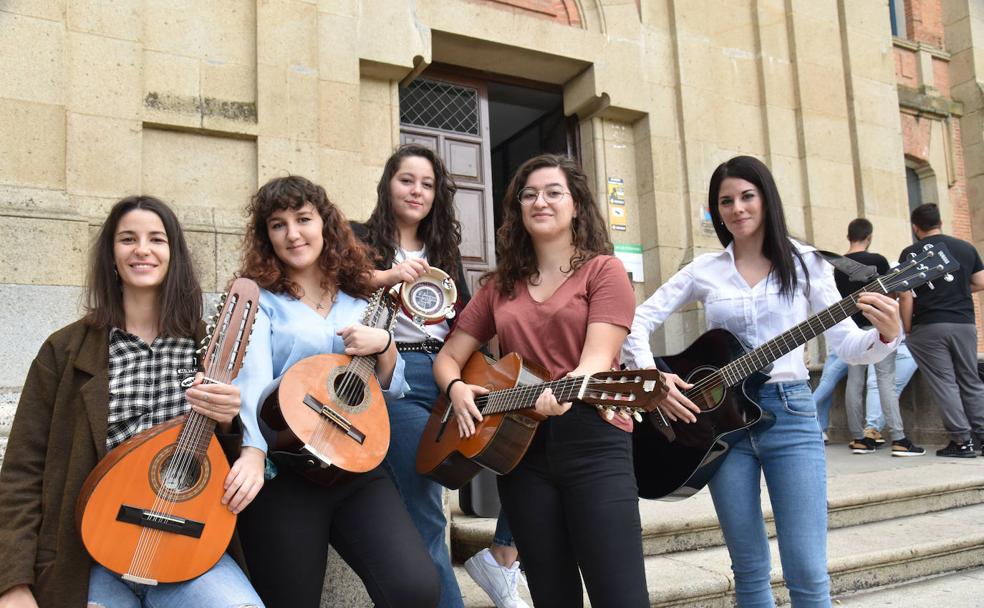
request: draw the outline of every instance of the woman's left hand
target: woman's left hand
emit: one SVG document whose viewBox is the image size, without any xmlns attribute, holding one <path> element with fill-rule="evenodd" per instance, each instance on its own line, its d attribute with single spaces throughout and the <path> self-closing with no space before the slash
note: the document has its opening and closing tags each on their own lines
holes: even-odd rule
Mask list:
<svg viewBox="0 0 984 608">
<path fill-rule="evenodd" d="M 900 327 L 899 306 L 896 300 L 888 296 L 871 292 L 860 295 L 857 307 L 879 332 L 883 341 L 891 342 L 899 335 Z"/>
<path fill-rule="evenodd" d="M 363 356 L 380 354 L 390 340 L 389 332 L 383 329 L 370 327 L 360 324 L 354 324 L 339 330 L 336 334 L 342 337 L 345 345 L 345 354 L 352 356 Z"/>
<path fill-rule="evenodd" d="M 239 387 L 230 384 L 216 383 L 203 383 L 204 374 L 200 371 L 196 376 L 193 384 L 186 392 L 186 397 L 193 410 L 224 425 L 228 425 L 239 413 L 241 404 Z"/>
<path fill-rule="evenodd" d="M 572 402 L 559 403 L 550 388 L 545 388 L 535 402 L 535 410 L 539 413 L 545 416 L 557 416 L 566 413 L 572 406 Z"/>
</svg>

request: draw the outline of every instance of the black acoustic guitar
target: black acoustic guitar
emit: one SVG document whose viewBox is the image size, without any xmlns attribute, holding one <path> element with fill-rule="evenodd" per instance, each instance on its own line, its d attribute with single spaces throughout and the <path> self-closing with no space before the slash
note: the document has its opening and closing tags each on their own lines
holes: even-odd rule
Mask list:
<svg viewBox="0 0 984 608">
<path fill-rule="evenodd" d="M 775 419 L 755 402 L 759 389 L 769 378 L 767 372 L 774 361 L 797 348 L 858 311 L 857 300 L 864 291 L 885 294 L 909 290 L 957 270 L 960 266 L 943 245 L 926 244 L 921 252 L 903 264 L 837 303 L 752 350 L 726 329 L 714 329 L 706 332 L 679 355 L 661 357 L 668 369 L 693 385 L 684 394 L 702 410 L 695 423 L 675 422 L 664 417 L 658 410 L 645 415 L 643 421 L 636 423 L 633 435 L 634 466 L 640 497 L 650 499 L 680 500 L 693 495 L 706 485 L 737 441 L 754 425 L 772 425 Z"/>
</svg>

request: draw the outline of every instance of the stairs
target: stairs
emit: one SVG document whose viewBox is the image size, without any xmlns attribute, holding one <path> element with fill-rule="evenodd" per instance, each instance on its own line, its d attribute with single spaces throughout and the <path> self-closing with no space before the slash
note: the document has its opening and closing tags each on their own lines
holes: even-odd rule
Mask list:
<svg viewBox="0 0 984 608">
<path fill-rule="evenodd" d="M 878 597 L 878 589 L 937 575 L 984 566 L 984 458 L 962 460 L 937 458 L 928 445 L 926 457 L 892 458 L 886 448 L 869 455 L 852 455 L 842 443 L 828 446 L 829 569 L 834 596 L 872 589 L 864 597 Z M 640 505 L 651 606 L 667 607 L 715 607 L 735 604 L 729 558 L 718 527 L 709 495 L 706 490 L 682 502 L 642 501 Z M 495 521 L 464 516 L 457 508 L 457 496 L 452 496 L 452 550 L 458 563 L 489 543 Z M 491 603 L 459 565 L 459 578 L 468 608 L 491 607 Z M 772 539 L 773 587 L 778 602 L 787 602 L 776 545 Z M 763 481 L 763 506 L 771 536 L 771 511 Z"/>
</svg>

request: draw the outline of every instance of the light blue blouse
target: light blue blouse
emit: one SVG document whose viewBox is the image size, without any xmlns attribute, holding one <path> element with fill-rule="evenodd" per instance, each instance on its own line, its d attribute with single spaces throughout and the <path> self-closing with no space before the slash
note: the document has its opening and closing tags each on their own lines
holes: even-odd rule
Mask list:
<svg viewBox="0 0 984 608">
<path fill-rule="evenodd" d="M 243 445 L 267 451 L 267 444 L 260 431 L 258 420 L 259 404 L 279 384 L 279 380 L 292 365 L 309 356 L 344 352 L 344 342 L 337 332 L 343 328 L 360 322 L 368 303 L 363 299 L 357 298 L 340 291 L 327 317 L 323 318 L 306 304 L 286 294 L 276 294 L 261 288 L 260 301 L 251 338 L 242 369 L 233 383 L 240 388 L 242 401 L 240 414 L 244 427 Z M 401 398 L 409 389 L 404 378 L 404 361 L 398 354 L 396 365 L 389 387 L 382 387 L 387 400 Z"/>
</svg>

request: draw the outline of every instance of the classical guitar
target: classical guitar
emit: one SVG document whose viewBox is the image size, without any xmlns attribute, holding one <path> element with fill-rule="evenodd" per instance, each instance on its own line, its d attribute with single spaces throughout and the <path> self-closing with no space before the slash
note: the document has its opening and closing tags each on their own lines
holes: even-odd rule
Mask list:
<svg viewBox="0 0 984 608">
<path fill-rule="evenodd" d="M 837 303 L 754 349 L 749 349 L 732 333 L 723 329 L 714 329 L 705 333 L 680 354 L 662 357 L 662 361 L 675 373 L 694 386 L 683 393 L 702 410 L 694 423 L 668 421 L 659 411 L 648 414 L 645 420 L 636 424 L 633 436 L 634 466 L 640 497 L 652 499 L 680 500 L 693 495 L 706 485 L 736 442 L 754 425 L 772 425 L 775 419 L 755 402 L 759 389 L 769 378 L 766 372 L 772 363 L 858 311 L 857 300 L 864 291 L 885 294 L 912 289 L 956 270 L 959 266 L 944 246 L 927 244 L 918 255 Z"/>
<path fill-rule="evenodd" d="M 76 519 L 84 545 L 94 560 L 131 582 L 151 585 L 184 581 L 197 577 L 212 567 L 227 549 L 237 518 L 220 502 L 224 492 L 223 484 L 230 467 L 214 433 L 216 421 L 193 411 L 138 433 L 115 448 L 94 468 L 85 481 L 76 506 Z M 259 290 L 253 281 L 240 278 L 234 282 L 216 319 L 203 360 L 206 382 L 230 383 L 240 369 L 259 302 Z"/>
<path fill-rule="evenodd" d="M 545 388 L 551 388 L 559 402 L 575 401 L 601 408 L 609 418 L 617 412 L 634 414 L 655 409 L 658 399 L 665 396 L 666 388 L 662 374 L 656 370 L 627 370 L 597 373 L 589 376 L 568 377 L 547 382 L 548 373 L 512 352 L 496 362 L 490 362 L 481 352 L 475 352 L 462 370 L 462 378 L 468 383 L 486 387 L 493 392 L 475 398 L 475 402 L 483 417 L 483 421 L 476 421 L 476 432 L 470 437 L 462 439 L 452 417 L 452 409 L 444 396 L 440 397 L 427 422 L 419 444 L 416 465 L 418 472 L 428 476 L 450 489 L 458 489 L 484 467 L 498 474 L 505 474 L 513 469 L 525 453 L 539 424 L 544 418 L 533 409 L 534 403 Z"/>
<path fill-rule="evenodd" d="M 275 462 L 284 462 L 312 481 L 329 485 L 348 472 L 359 473 L 369 471 L 381 463 L 388 449 L 390 434 L 388 414 L 381 388 L 374 374 L 376 356 L 350 356 L 342 354 L 321 354 L 305 358 L 290 367 L 262 405 L 259 416 L 275 434 L 268 447 Z M 396 304 L 381 288 L 372 296 L 361 322 L 370 327 L 380 327 L 391 330 L 396 317 Z"/>
</svg>

